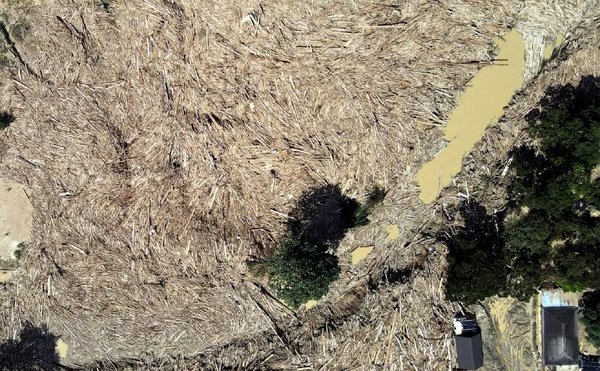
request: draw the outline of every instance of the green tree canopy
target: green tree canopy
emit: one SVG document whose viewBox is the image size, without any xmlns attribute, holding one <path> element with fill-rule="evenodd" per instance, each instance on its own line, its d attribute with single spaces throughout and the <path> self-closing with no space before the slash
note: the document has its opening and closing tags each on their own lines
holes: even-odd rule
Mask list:
<svg viewBox="0 0 600 371">
<path fill-rule="evenodd" d="M 272 287 L 276 290 L 278 297 L 292 307 L 296 308 L 307 301 L 312 299 L 316 300 L 325 295 L 328 291 L 330 283 L 338 278 L 340 271 L 337 256 L 330 253 L 323 247 L 301 239 L 297 236 L 288 236 L 281 242 L 278 251 L 268 260 L 268 272 L 271 278 L 270 282 Z"/>
<path fill-rule="evenodd" d="M 539 110 L 530 115 L 527 130 L 535 145 L 523 145 L 512 152 L 514 177 L 508 190 L 509 198 L 506 209 L 511 218 L 505 219 L 503 214 L 478 216 L 481 221 L 478 228 L 466 217 L 464 228 L 453 231 L 447 242 L 450 251 L 447 290 L 449 297 L 467 302 L 495 294 L 527 298 L 542 282 L 551 281 L 567 290 L 580 290 L 586 288 L 600 288 L 600 275 L 596 274 L 600 261 L 600 180 L 598 176 L 600 161 L 600 78 L 588 77 L 583 78 L 578 86 L 569 85 L 550 89 Z M 498 272 L 497 276 L 481 271 L 482 265 Z M 489 225 L 493 217 L 497 236 Z"/>
<path fill-rule="evenodd" d="M 344 195 L 337 185 L 326 184 L 309 190 L 303 194 L 290 214 L 291 220 L 288 224 L 288 234 L 280 242 L 277 250 L 267 261 L 266 267 L 269 274 L 270 285 L 275 289 L 277 296 L 291 307 L 296 308 L 309 300 L 317 300 L 328 292 L 330 284 L 339 277 L 340 269 L 335 251 L 348 229 L 353 227 L 368 224 L 370 208 L 384 199 L 386 193 L 383 189 L 376 187 L 369 192 L 367 204 L 363 206 L 355 200 Z"/>
<path fill-rule="evenodd" d="M 588 340 L 596 347 L 600 349 L 600 289 L 592 292 L 588 292 L 583 295 L 581 303 L 582 308 L 582 315 L 581 319 L 585 327 Z"/>
</svg>

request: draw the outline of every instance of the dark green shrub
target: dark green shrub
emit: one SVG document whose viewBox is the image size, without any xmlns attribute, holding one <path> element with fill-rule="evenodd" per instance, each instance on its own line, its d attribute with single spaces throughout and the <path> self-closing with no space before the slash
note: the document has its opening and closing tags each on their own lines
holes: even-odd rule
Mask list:
<svg viewBox="0 0 600 371">
<path fill-rule="evenodd" d="M 569 243 L 554 254 L 554 262 L 556 266 L 557 276 L 557 281 L 560 286 L 571 290 L 577 288 L 581 289 L 592 288 L 600 288 L 600 276 L 597 272 L 597 268 L 600 263 L 600 257 L 596 246 L 576 245 Z"/>
<path fill-rule="evenodd" d="M 17 259 L 20 259 L 23 254 L 26 247 L 26 243 L 22 242 L 18 244 L 16 250 L 15 248 L 14 254 Z"/>
<path fill-rule="evenodd" d="M 541 254 L 545 253 L 548 249 L 549 244 L 553 236 L 553 230 L 552 225 L 545 214 L 536 210 L 529 213 L 523 217 L 518 219 L 509 221 L 504 223 L 505 229 L 504 237 L 513 251 L 517 253 L 530 251 L 534 253 Z"/>
<path fill-rule="evenodd" d="M 448 298 L 453 301 L 460 301 L 468 305 L 504 291 L 508 271 L 503 252 L 504 245 L 499 233 L 498 227 L 499 215 L 488 215 L 486 209 L 474 200 L 461 204 L 460 212 L 465 222 L 465 226 L 441 235 L 441 239 L 448 247 L 448 275 L 446 287 L 446 293 Z"/>
<path fill-rule="evenodd" d="M 526 301 L 534 294 L 541 283 L 545 281 L 547 274 L 542 268 L 543 256 L 524 252 L 516 253 L 507 248 L 505 252 L 509 273 L 507 277 L 505 290 L 498 294 L 502 296 L 511 296 L 520 300 Z"/>
<path fill-rule="evenodd" d="M 355 210 L 353 216 L 353 220 L 352 222 L 353 226 L 363 226 L 369 224 L 369 219 L 370 211 L 368 207 L 364 205 L 359 205 Z"/>
<path fill-rule="evenodd" d="M 281 243 L 278 250 L 268 261 L 268 272 L 270 276 L 270 283 L 277 293 L 277 296 L 291 307 L 296 308 L 307 301 L 312 299 L 316 300 L 325 295 L 328 291 L 330 284 L 338 278 L 340 271 L 337 256 L 328 252 L 323 246 L 316 245 L 304 240 L 298 236 L 287 236 Z"/>
<path fill-rule="evenodd" d="M 278 297 L 294 309 L 311 299 L 317 300 L 328 292 L 330 284 L 338 278 L 340 269 L 335 251 L 346 232 L 350 228 L 368 223 L 369 209 L 343 194 L 338 186 L 328 184 L 307 191 L 300 198 L 294 210 L 290 213 L 291 219 L 288 225 L 288 234 L 279 244 L 278 249 L 266 261 L 266 270 L 269 275 L 270 284 L 275 290 Z M 261 267 L 260 262 L 249 263 L 249 269 L 260 272 Z"/>
<path fill-rule="evenodd" d="M 600 289 L 592 292 L 588 292 L 583 295 L 580 305 L 582 307 L 581 316 L 581 320 L 585 327 L 587 338 L 595 347 L 600 348 Z"/>
</svg>

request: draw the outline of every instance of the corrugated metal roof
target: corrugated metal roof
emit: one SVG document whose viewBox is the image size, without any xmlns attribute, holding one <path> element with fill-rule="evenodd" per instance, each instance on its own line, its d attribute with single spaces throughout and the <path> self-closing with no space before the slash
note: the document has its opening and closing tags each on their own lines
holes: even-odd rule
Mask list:
<svg viewBox="0 0 600 371">
<path fill-rule="evenodd" d="M 540 302 L 542 307 L 577 307 L 580 295 L 576 293 L 566 293 L 560 289 L 548 291 L 546 290 L 540 292 Z"/>
</svg>

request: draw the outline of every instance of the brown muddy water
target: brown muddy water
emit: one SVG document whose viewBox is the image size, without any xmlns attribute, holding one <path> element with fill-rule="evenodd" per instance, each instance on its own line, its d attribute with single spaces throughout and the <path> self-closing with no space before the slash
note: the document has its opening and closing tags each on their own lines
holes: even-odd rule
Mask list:
<svg viewBox="0 0 600 371">
<path fill-rule="evenodd" d="M 456 108 L 450 115 L 445 131 L 445 139 L 449 141 L 445 148 L 421 168 L 417 174 L 417 180 L 420 187 L 420 199 L 425 203 L 432 203 L 437 197 L 442 189 L 447 186 L 460 171 L 462 167 L 462 160 L 480 139 L 489 125 L 497 122 L 504 113 L 504 109 L 509 103 L 513 96 L 522 86 L 524 81 L 525 49 L 522 35 L 517 30 L 513 30 L 500 39 L 496 40 L 498 53 L 493 64 L 483 67 L 467 85 L 466 89 L 458 99 Z"/>
<path fill-rule="evenodd" d="M 374 246 L 363 246 L 355 249 L 352 253 L 351 259 L 352 265 L 356 265 L 358 264 L 369 256 L 372 252 L 374 248 Z"/>
</svg>

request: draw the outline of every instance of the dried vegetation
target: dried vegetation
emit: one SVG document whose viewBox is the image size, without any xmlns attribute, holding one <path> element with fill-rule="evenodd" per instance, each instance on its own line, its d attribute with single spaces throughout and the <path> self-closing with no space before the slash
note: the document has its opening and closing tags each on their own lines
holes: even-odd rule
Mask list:
<svg viewBox="0 0 600 371">
<path fill-rule="evenodd" d="M 454 358 L 449 334 L 451 307 L 444 297 L 444 250 L 426 255 L 430 243 L 419 234 L 443 203 L 431 208 L 419 204 L 413 179 L 417 168 L 443 145 L 438 127 L 443 124 L 463 86 L 482 63 L 489 63 L 493 38 L 504 34 L 517 18 L 522 2 L 459 1 L 429 2 L 414 0 L 386 3 L 370 0 L 353 2 L 159 1 L 111 1 L 109 8 L 89 1 L 47 1 L 43 7 L 30 0 L 13 7 L 2 3 L 6 19 L 25 19 L 30 27 L 20 40 L 11 36 L 10 22 L 4 21 L 10 63 L 1 70 L 0 105 L 15 116 L 15 122 L 0 136 L 0 173 L 31 188 L 34 207 L 34 236 L 11 283 L 0 289 L 0 336 L 12 338 L 24 322 L 45 323 L 69 345 L 68 365 L 109 368 L 269 368 L 311 367 L 326 369 L 448 369 Z M 338 250 L 343 272 L 329 294 L 315 309 L 294 314 L 274 299 L 262 281 L 248 276 L 244 262 L 251 255 L 261 256 L 274 248 L 296 199 L 310 186 L 336 183 L 351 197 L 362 197 L 373 183 L 390 190 L 384 203 L 371 215 L 372 223 L 349 233 Z M 533 104 L 546 85 L 591 67 L 591 62 L 570 64 L 572 59 L 588 58 L 590 47 L 580 43 L 564 66 L 554 62 L 552 76 L 534 83 L 532 96 L 519 97 L 508 118 L 515 119 Z M 509 140 L 500 137 L 519 129 L 514 121 L 491 131 L 478 148 L 477 159 L 461 179 L 459 185 L 507 153 Z M 366 244 L 377 246 L 370 258 L 356 267 L 349 265 L 351 249 Z M 395 242 L 384 242 L 386 224 L 399 224 L 401 237 Z M 571 36 L 598 45 L 587 29 Z"/>
</svg>

